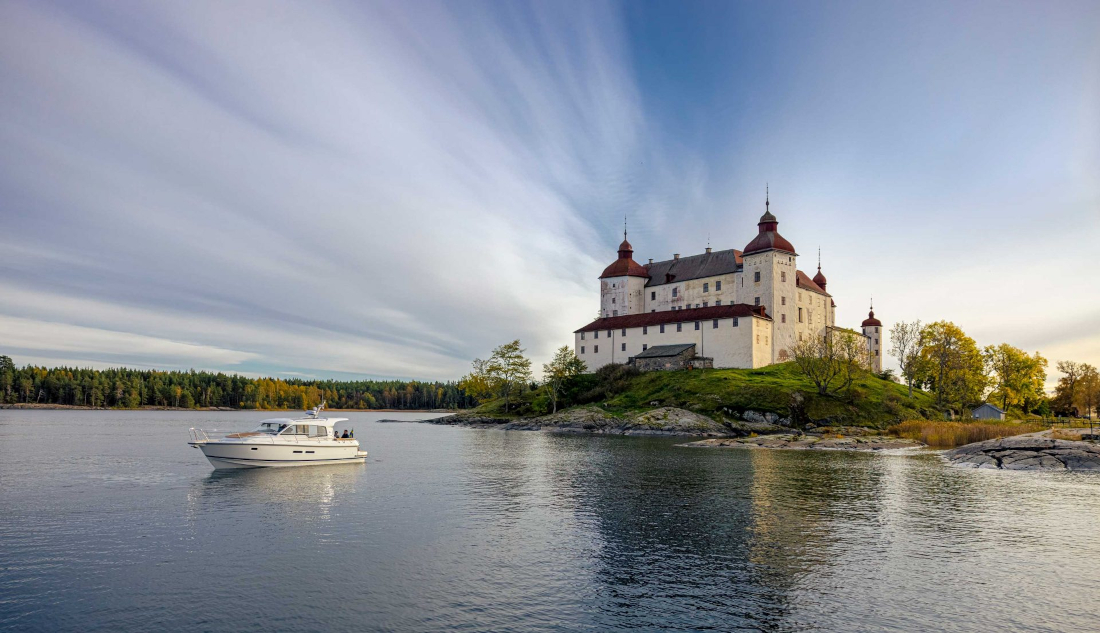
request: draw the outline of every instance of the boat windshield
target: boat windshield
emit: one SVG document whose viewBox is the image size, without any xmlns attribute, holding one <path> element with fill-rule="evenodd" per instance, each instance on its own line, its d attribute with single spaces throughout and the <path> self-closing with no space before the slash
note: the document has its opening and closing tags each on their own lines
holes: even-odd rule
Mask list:
<svg viewBox="0 0 1100 633">
<path fill-rule="evenodd" d="M 275 422 L 264 422 L 255 431 L 262 433 L 276 434 L 288 425 Z"/>
</svg>

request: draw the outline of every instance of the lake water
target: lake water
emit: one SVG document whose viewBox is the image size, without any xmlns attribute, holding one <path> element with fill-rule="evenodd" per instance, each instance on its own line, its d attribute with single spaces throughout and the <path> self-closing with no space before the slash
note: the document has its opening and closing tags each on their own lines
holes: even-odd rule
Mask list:
<svg viewBox="0 0 1100 633">
<path fill-rule="evenodd" d="M 0 630 L 406 631 L 816 630 L 825 631 L 1094 631 L 1100 628 L 1100 477 L 1077 473 L 1048 474 L 954 469 L 935 456 L 682 448 L 670 439 L 571 436 L 376 422 L 381 417 L 419 418 L 418 414 L 343 413 L 371 456 L 363 465 L 215 472 L 200 452 L 186 445 L 188 427 L 250 429 L 262 412 L 0 411 Z"/>
</svg>

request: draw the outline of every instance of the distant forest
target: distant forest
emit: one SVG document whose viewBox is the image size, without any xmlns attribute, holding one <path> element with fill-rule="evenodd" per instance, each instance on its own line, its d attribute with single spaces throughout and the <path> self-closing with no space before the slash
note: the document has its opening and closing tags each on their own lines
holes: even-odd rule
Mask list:
<svg viewBox="0 0 1100 633">
<path fill-rule="evenodd" d="M 144 406 L 162 406 L 187 408 L 220 407 L 247 409 L 309 409 L 324 400 L 330 408 L 360 409 L 455 409 L 476 406 L 476 402 L 455 382 L 431 382 L 388 380 L 345 381 L 260 378 L 256 379 L 222 373 L 139 370 L 122 368 L 102 370 L 27 366 L 18 369 L 9 357 L 0 355 L 0 403 L 34 403 L 134 409 Z"/>
</svg>

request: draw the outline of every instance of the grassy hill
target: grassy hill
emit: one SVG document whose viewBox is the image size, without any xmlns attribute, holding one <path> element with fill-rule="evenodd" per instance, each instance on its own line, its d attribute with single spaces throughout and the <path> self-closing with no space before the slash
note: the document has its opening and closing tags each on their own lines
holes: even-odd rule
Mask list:
<svg viewBox="0 0 1100 633">
<path fill-rule="evenodd" d="M 784 418 L 790 418 L 796 427 L 808 424 L 860 426 L 882 428 L 903 420 L 943 418 L 934 408 L 930 396 L 916 390 L 911 400 L 904 386 L 864 372 L 848 393 L 838 396 L 821 396 L 793 362 L 756 369 L 722 369 L 637 373 L 624 366 L 608 366 L 595 373 L 577 377 L 566 389 L 565 405 L 596 405 L 611 415 L 625 415 L 665 406 L 682 408 L 716 419 L 741 417 L 745 411 L 776 414 Z M 475 411 L 481 415 L 495 417 L 531 417 L 549 413 L 549 404 L 542 391 L 531 391 L 514 400 L 506 414 L 501 400 L 485 403 Z"/>
</svg>

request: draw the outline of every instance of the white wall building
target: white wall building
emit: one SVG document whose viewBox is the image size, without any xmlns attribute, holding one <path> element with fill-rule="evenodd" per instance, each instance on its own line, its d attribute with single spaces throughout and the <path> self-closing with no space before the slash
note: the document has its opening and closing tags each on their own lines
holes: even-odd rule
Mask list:
<svg viewBox="0 0 1100 633">
<path fill-rule="evenodd" d="M 835 303 L 826 289 L 827 281 L 818 262 L 817 274 L 812 278 L 796 268 L 798 255 L 792 244 L 778 233 L 778 220 L 770 211 L 770 201 L 766 200 L 766 210 L 758 224 L 758 233 L 743 250 L 729 249 L 685 257 L 675 254 L 672 259 L 640 265 L 633 260 L 633 248 L 625 236 L 619 247 L 618 258 L 601 273 L 600 318 L 575 331 L 575 351 L 591 372 L 608 363 L 623 363 L 652 346 L 686 343 L 695 343 L 698 356 L 713 358 L 715 368 L 733 367 L 750 368 L 791 360 L 791 348 L 805 336 L 825 336 L 827 329 L 835 326 Z M 880 371 L 884 336 L 882 325 L 872 312 L 861 328 L 867 338 L 873 370 Z"/>
</svg>

